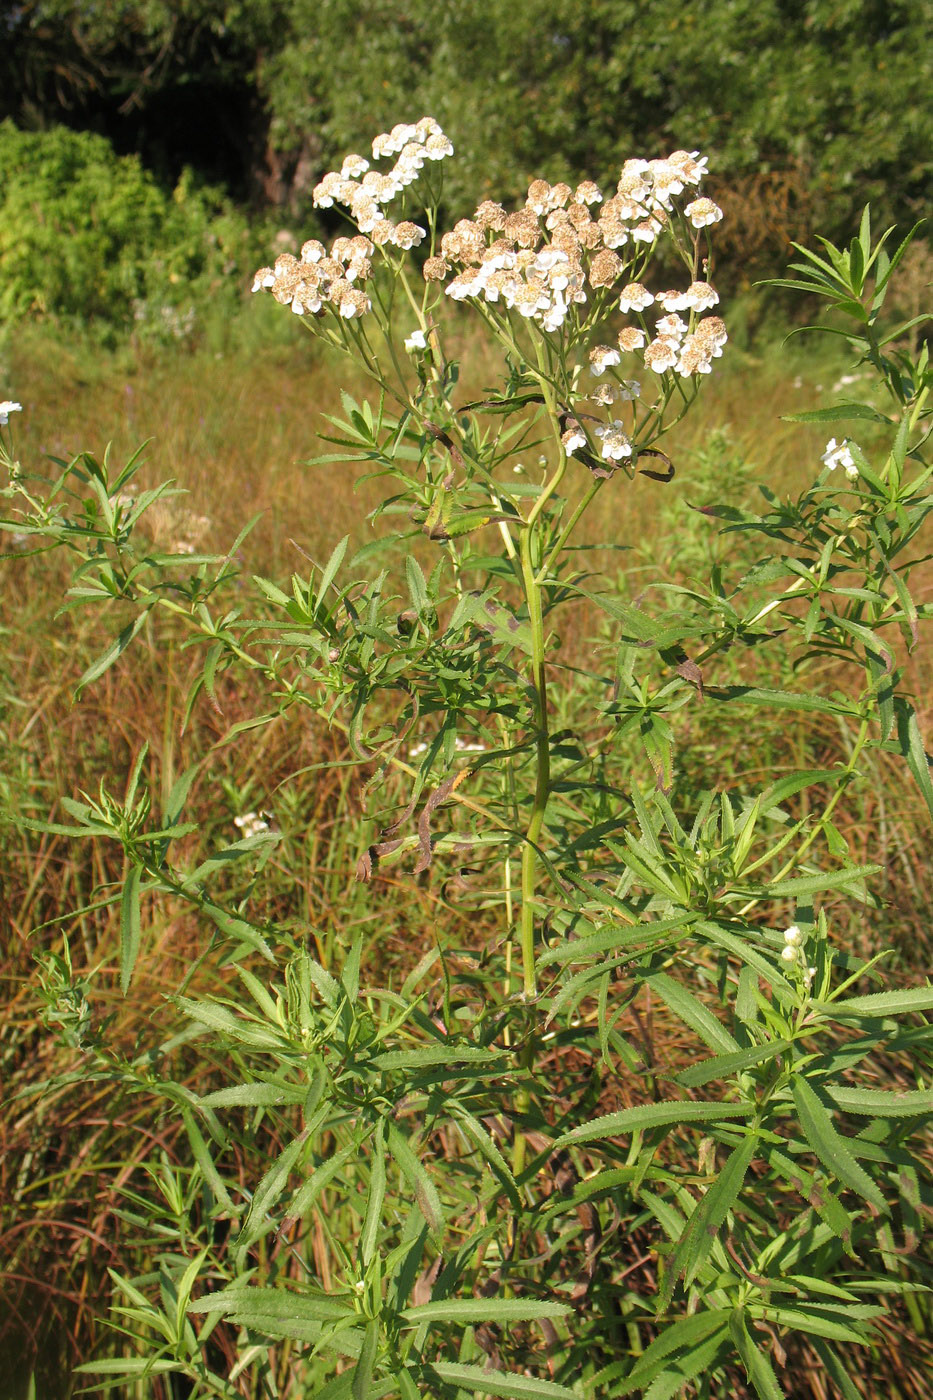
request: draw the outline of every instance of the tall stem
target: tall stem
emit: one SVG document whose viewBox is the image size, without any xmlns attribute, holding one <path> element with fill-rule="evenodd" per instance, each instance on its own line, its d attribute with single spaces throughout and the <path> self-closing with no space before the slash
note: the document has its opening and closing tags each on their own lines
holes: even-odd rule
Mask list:
<svg viewBox="0 0 933 1400">
<path fill-rule="evenodd" d="M 532 811 L 522 852 L 520 936 L 523 977 L 523 993 L 528 1000 L 536 995 L 534 931 L 534 899 L 538 858 L 537 849 L 550 792 L 550 744 L 547 707 L 547 680 L 541 575 L 537 575 L 533 553 L 537 523 L 548 501 L 557 489 L 566 470 L 567 460 L 560 441 L 558 410 L 552 385 L 546 371 L 546 347 L 539 343 L 537 350 L 539 377 L 545 400 L 546 411 L 555 437 L 559 456 L 558 465 L 530 512 L 520 538 L 520 557 L 522 578 L 531 631 L 532 653 L 532 681 L 535 703 L 536 738 L 536 776 Z"/>
<path fill-rule="evenodd" d="M 534 902 L 537 849 L 550 790 L 550 762 L 547 705 L 547 686 L 541 589 L 535 576 L 532 558 L 533 530 L 525 529 L 521 537 L 521 568 L 531 628 L 532 652 L 532 679 L 535 701 L 536 743 L 536 778 L 532 812 L 522 853 L 520 941 L 521 945 L 524 995 L 530 999 L 537 993 L 534 959 Z"/>
</svg>

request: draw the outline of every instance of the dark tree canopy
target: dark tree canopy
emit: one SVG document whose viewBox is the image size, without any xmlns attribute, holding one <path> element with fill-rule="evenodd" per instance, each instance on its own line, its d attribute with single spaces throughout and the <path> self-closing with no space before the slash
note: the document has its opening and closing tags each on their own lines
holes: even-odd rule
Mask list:
<svg viewBox="0 0 933 1400">
<path fill-rule="evenodd" d="M 458 214 L 486 194 L 514 199 L 529 176 L 608 178 L 627 154 L 654 155 L 680 146 L 708 152 L 742 252 L 752 260 L 782 255 L 788 236 L 804 236 L 813 225 L 832 235 L 850 227 L 854 212 L 871 199 L 879 218 L 906 222 L 923 214 L 928 196 L 933 127 L 930 93 L 933 28 L 928 7 L 892 0 L 558 0 L 96 0 L 30 0 L 1 10 L 8 41 L 0 47 L 0 113 L 29 128 L 64 122 L 105 133 L 120 152 L 136 150 L 162 178 L 175 180 L 184 164 L 242 196 L 301 209 L 313 184 L 346 150 L 359 149 L 379 130 L 429 111 L 452 136 L 460 154 L 449 202 Z"/>
</svg>

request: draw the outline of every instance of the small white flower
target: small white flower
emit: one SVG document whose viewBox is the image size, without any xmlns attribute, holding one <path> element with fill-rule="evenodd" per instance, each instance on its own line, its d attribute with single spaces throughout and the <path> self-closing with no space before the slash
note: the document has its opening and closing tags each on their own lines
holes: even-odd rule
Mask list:
<svg viewBox="0 0 933 1400">
<path fill-rule="evenodd" d="M 852 456 L 849 446 L 849 439 L 844 439 L 838 446 L 834 437 L 827 444 L 826 448 L 821 458 L 827 469 L 834 470 L 839 464 L 843 467 L 847 476 L 855 480 L 858 476 L 858 469 Z"/>
<path fill-rule="evenodd" d="M 570 418 L 568 427 L 562 435 L 561 441 L 565 452 L 568 457 L 573 456 L 575 452 L 586 446 L 586 438 L 578 422 Z"/>
<path fill-rule="evenodd" d="M 661 337 L 681 340 L 686 334 L 688 327 L 681 317 L 675 314 L 670 314 L 656 321 L 656 334 Z"/>
<path fill-rule="evenodd" d="M 788 963 L 796 962 L 798 957 L 798 948 L 792 944 L 788 944 L 781 950 L 781 959 Z"/>
<path fill-rule="evenodd" d="M 428 136 L 424 144 L 424 152 L 427 158 L 435 161 L 443 159 L 454 154 L 454 148 L 449 138 L 440 131 Z"/>
<path fill-rule="evenodd" d="M 595 429 L 595 434 L 602 442 L 601 455 L 607 460 L 619 460 L 632 455 L 632 447 L 620 420 L 615 420 L 609 425 L 601 425 Z"/>
<path fill-rule="evenodd" d="M 674 312 L 689 308 L 692 304 L 688 294 L 677 290 L 670 290 L 657 294 L 656 301 L 668 312 Z"/>
<path fill-rule="evenodd" d="M 234 817 L 234 824 L 241 833 L 243 839 L 249 839 L 270 829 L 270 824 L 262 814 L 253 811 Z"/>
<path fill-rule="evenodd" d="M 422 241 L 426 232 L 424 228 L 406 220 L 397 225 L 392 238 L 392 242 L 401 249 L 407 250 L 418 246 Z"/>
<path fill-rule="evenodd" d="M 784 931 L 784 940 L 787 945 L 796 947 L 801 945 L 803 941 L 803 936 L 800 929 L 797 925 L 792 925 Z"/>
<path fill-rule="evenodd" d="M 406 350 L 412 353 L 417 351 L 426 349 L 427 344 L 425 334 L 421 329 L 417 329 L 409 336 L 405 339 L 404 344 Z"/>
<path fill-rule="evenodd" d="M 701 281 L 697 281 L 692 283 L 682 298 L 682 310 L 691 308 L 697 311 L 709 310 L 720 301 L 718 294 L 710 284 Z"/>
<path fill-rule="evenodd" d="M 623 288 L 618 305 L 623 312 L 639 312 L 644 310 L 655 301 L 654 296 L 641 283 L 631 283 Z"/>
<path fill-rule="evenodd" d="M 370 163 L 367 159 L 357 154 L 349 154 L 343 160 L 340 173 L 342 179 L 357 179 L 369 169 Z"/>
<path fill-rule="evenodd" d="M 2 401 L 0 404 L 0 425 L 7 425 L 9 418 L 9 414 L 22 411 L 22 406 L 20 403 L 11 401 Z"/>
<path fill-rule="evenodd" d="M 673 368 L 678 362 L 680 354 L 678 343 L 670 338 L 659 337 L 646 347 L 644 357 L 646 366 L 655 373 L 661 374 Z"/>
<path fill-rule="evenodd" d="M 591 371 L 595 376 L 601 375 L 607 367 L 619 364 L 621 360 L 620 350 L 607 346 L 598 346 L 591 350 L 589 355 Z"/>
<path fill-rule="evenodd" d="M 723 210 L 708 197 L 701 197 L 685 207 L 685 214 L 696 229 L 716 223 L 723 218 Z"/>
</svg>

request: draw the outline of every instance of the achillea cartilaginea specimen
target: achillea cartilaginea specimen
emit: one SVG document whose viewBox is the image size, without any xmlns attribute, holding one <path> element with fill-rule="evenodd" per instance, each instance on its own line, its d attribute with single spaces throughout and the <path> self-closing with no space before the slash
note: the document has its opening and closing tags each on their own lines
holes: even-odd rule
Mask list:
<svg viewBox="0 0 933 1400">
<path fill-rule="evenodd" d="M 317 239 L 305 242 L 299 259 L 287 253 L 256 273 L 253 290 L 267 289 L 296 314 L 349 321 L 373 310 L 366 287 L 378 256 L 398 275 L 402 272 L 401 254 L 425 244 L 424 283 L 441 285 L 453 301 L 480 303 L 489 328 L 514 344 L 515 318 L 542 333 L 570 373 L 573 350 L 589 346 L 589 366 L 597 377 L 609 372 L 616 387 L 596 400 L 603 406 L 634 397 L 624 391 L 633 367 L 621 362 L 632 355 L 670 387 L 672 375 L 691 380 L 708 373 L 728 338 L 721 318 L 703 315 L 718 304 L 718 294 L 705 278 L 708 229 L 723 217 L 718 205 L 698 191 L 706 170 L 706 157 L 681 149 L 662 159 L 626 159 L 613 192 L 604 193 L 594 181 L 584 180 L 575 188 L 536 177 L 529 186 L 524 206 L 510 212 L 495 200 L 483 199 L 470 218 L 459 218 L 447 232 L 438 231 L 433 208 L 426 219 L 431 231 L 406 216 L 395 222 L 386 208 L 396 199 L 408 203 L 407 189 L 428 166 L 454 153 L 449 139 L 432 118 L 399 125 L 372 141 L 373 161 L 394 162 L 381 171 L 360 155 L 350 154 L 314 188 L 316 206 L 342 205 L 360 233 L 335 240 L 329 251 Z M 653 292 L 642 281 L 660 238 L 671 238 L 690 274 L 689 285 Z M 613 419 L 597 437 L 608 460 L 625 454 L 619 425 Z M 571 455 L 587 431 L 564 432 L 564 451 Z M 433 304 L 426 288 L 422 332 L 427 328 Z M 633 319 L 620 329 L 605 324 L 620 313 Z M 655 305 L 663 313 L 651 325 L 644 314 Z M 609 329 L 613 344 L 603 344 Z"/>
</svg>

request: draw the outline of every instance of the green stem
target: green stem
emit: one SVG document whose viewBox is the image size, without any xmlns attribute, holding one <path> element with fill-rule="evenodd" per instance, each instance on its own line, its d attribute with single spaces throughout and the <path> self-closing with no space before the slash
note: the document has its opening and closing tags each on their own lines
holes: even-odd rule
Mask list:
<svg viewBox="0 0 933 1400">
<path fill-rule="evenodd" d="M 534 901 L 537 854 L 536 846 L 539 840 L 550 790 L 550 766 L 543 614 L 541 592 L 536 578 L 531 556 L 532 531 L 524 530 L 521 537 L 521 568 L 531 628 L 532 648 L 532 678 L 535 700 L 536 742 L 536 778 L 532 812 L 522 852 L 521 875 L 521 911 L 520 934 L 523 975 L 523 990 L 526 998 L 533 998 L 537 992 L 534 959 Z"/>
<path fill-rule="evenodd" d="M 523 585 L 530 620 L 532 647 L 532 681 L 535 700 L 536 742 L 536 776 L 532 812 L 522 852 L 520 937 L 523 977 L 523 993 L 528 1000 L 534 998 L 537 990 L 534 957 L 534 901 L 537 865 L 537 849 L 550 792 L 550 744 L 547 707 L 547 679 L 542 590 L 532 555 L 535 535 L 534 527 L 548 501 L 557 489 L 566 470 L 567 458 L 560 441 L 558 410 L 553 389 L 546 375 L 544 361 L 545 347 L 538 345 L 538 357 L 541 382 L 547 413 L 557 440 L 559 464 L 529 514 L 520 539 L 520 560 Z"/>
</svg>

